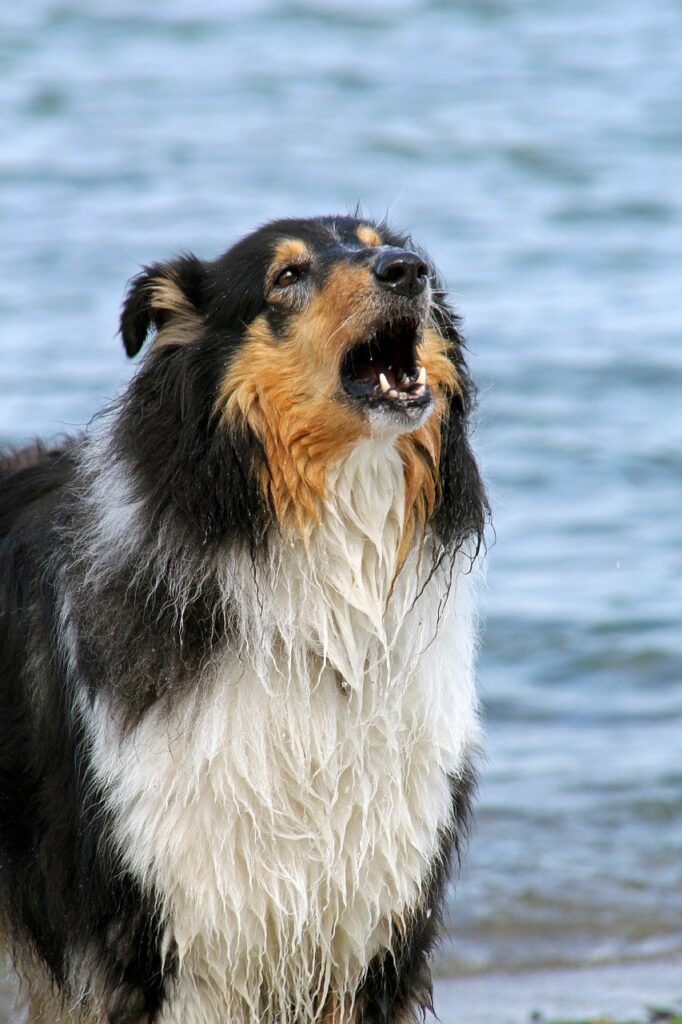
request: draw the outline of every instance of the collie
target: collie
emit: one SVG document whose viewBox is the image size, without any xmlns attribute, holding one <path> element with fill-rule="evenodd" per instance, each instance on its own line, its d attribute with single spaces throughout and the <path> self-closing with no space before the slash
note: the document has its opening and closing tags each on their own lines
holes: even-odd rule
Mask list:
<svg viewBox="0 0 682 1024">
<path fill-rule="evenodd" d="M 118 401 L 98 417 L 84 435 L 50 448 L 37 444 L 0 458 L 0 912 L 6 943 L 23 978 L 30 1020 L 129 1024 L 336 1024 L 407 1021 L 431 1006 L 430 953 L 437 938 L 448 873 L 467 828 L 479 732 L 472 666 L 476 642 L 471 578 L 487 515 L 485 494 L 467 436 L 473 391 L 455 318 L 428 258 L 387 226 L 346 216 L 271 222 L 210 263 L 189 255 L 145 268 L 130 286 L 121 317 L 122 342 L 133 357 L 152 336 L 140 367 Z"/>
</svg>

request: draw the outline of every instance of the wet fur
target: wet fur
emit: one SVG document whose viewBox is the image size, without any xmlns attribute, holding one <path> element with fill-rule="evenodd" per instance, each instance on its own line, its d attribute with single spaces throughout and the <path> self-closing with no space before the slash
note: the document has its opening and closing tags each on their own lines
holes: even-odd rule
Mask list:
<svg viewBox="0 0 682 1024">
<path fill-rule="evenodd" d="M 48 448 L 40 444 L 0 457 L 0 905 L 8 943 L 43 1014 L 111 1024 L 216 1024 L 223 1021 L 400 1021 L 430 1007 L 429 954 L 437 938 L 448 873 L 468 826 L 478 734 L 472 667 L 475 639 L 470 567 L 479 550 L 486 513 L 485 495 L 467 437 L 472 392 L 455 319 L 435 284 L 424 351 L 434 385 L 435 411 L 422 428 L 390 438 L 378 436 L 334 390 L 349 315 L 357 326 L 374 307 L 365 251 L 378 244 L 406 246 L 406 238 L 353 217 L 269 224 L 210 264 L 189 256 L 149 267 L 133 282 L 122 314 L 123 343 L 133 356 L 152 332 L 148 353 L 119 402 L 95 421 L 85 436 Z M 267 303 L 278 260 L 304 250 L 321 254 L 314 302 L 328 326 L 323 353 L 308 328 L 312 298 Z M 295 401 L 247 357 L 255 337 L 271 364 L 309 346 Z M 321 415 L 338 427 L 313 444 Z M 354 285 L 346 294 L 342 281 L 351 258 Z"/>
</svg>

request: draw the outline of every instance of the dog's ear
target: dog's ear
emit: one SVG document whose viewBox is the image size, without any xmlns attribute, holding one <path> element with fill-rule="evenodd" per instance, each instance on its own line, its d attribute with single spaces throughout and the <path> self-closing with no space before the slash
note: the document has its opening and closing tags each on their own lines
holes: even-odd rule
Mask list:
<svg viewBox="0 0 682 1024">
<path fill-rule="evenodd" d="M 203 323 L 205 268 L 201 260 L 189 254 L 165 264 L 154 264 L 147 267 L 132 280 L 123 307 L 120 320 L 120 330 L 127 355 L 133 357 L 140 351 L 150 331 L 156 331 L 158 342 L 167 345 L 182 345 L 195 339 Z"/>
</svg>

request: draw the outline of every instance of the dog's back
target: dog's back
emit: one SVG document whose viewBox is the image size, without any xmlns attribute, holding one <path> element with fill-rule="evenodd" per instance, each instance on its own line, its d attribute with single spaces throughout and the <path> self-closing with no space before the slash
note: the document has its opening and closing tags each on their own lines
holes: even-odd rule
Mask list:
<svg viewBox="0 0 682 1024">
<path fill-rule="evenodd" d="M 37 525 L 56 493 L 67 484 L 71 476 L 72 466 L 69 442 L 61 446 L 46 446 L 38 441 L 28 446 L 0 453 L 0 545 L 4 542 L 19 519 L 27 515 L 34 517 Z M 7 555 L 3 549 L 2 558 Z"/>
<path fill-rule="evenodd" d="M 20 689 L 18 676 L 25 671 L 26 643 L 32 629 L 26 612 L 35 600 L 35 588 L 45 571 L 50 536 L 54 523 L 55 508 L 73 476 L 73 464 L 68 445 L 48 448 L 38 442 L 26 447 L 0 455 L 0 662 L 2 666 L 0 693 L 5 711 L 3 722 L 8 723 L 7 705 L 16 699 Z M 12 773 L 1 777 L 0 806 L 16 786 Z"/>
</svg>

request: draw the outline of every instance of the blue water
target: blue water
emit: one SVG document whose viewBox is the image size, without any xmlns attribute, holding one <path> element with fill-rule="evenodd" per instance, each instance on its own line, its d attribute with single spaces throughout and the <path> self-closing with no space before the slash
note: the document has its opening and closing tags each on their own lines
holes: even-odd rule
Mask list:
<svg viewBox="0 0 682 1024">
<path fill-rule="evenodd" d="M 0 441 L 55 434 L 82 425 L 130 374 L 114 331 L 125 282 L 142 264 L 190 248 L 208 257 L 269 216 L 364 209 L 408 227 L 437 259 L 466 322 L 472 367 L 481 389 L 476 441 L 495 508 L 496 540 L 489 553 L 480 679 L 487 719 L 487 752 L 475 835 L 452 909 L 452 938 L 442 949 L 443 972 L 623 959 L 682 950 L 682 456 L 682 9 L 678 1 L 504 0 L 233 3 L 21 0 L 0 13 Z"/>
</svg>

